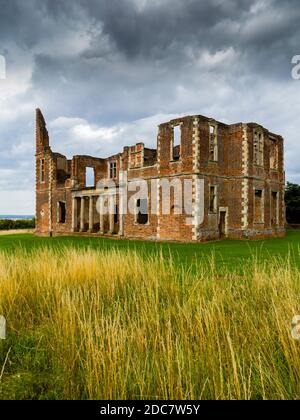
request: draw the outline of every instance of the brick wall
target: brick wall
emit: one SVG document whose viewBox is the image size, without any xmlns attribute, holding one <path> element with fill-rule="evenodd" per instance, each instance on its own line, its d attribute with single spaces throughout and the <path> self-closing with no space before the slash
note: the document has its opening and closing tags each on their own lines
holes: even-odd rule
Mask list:
<svg viewBox="0 0 300 420">
<path fill-rule="evenodd" d="M 253 238 L 283 235 L 285 227 L 283 138 L 254 123 L 227 125 L 210 118 L 199 115 L 180 118 L 161 124 L 158 129 L 157 149 L 147 149 L 143 142 L 125 147 L 121 153 L 107 158 L 100 158 L 89 156 L 74 156 L 70 161 L 64 156 L 51 151 L 46 124 L 41 112 L 37 109 L 36 120 L 36 202 L 37 234 L 64 234 L 72 232 L 72 210 L 74 197 L 86 197 L 84 216 L 84 229 L 89 230 L 89 196 L 94 194 L 93 209 L 93 233 L 99 232 L 100 224 L 100 217 L 96 209 L 97 197 L 104 192 L 97 189 L 97 182 L 106 180 L 110 175 L 109 167 L 111 162 L 115 162 L 117 172 L 115 180 L 118 187 L 120 171 L 127 172 L 128 181 L 138 178 L 146 179 L 149 188 L 155 184 L 160 186 L 155 195 L 148 195 L 149 216 L 147 224 L 139 224 L 134 214 L 126 213 L 123 218 L 119 217 L 114 226 L 114 234 L 120 234 L 125 237 L 136 238 L 185 241 L 218 239 L 222 232 L 233 238 Z M 192 214 L 176 214 L 177 201 L 171 193 L 170 200 L 170 214 L 163 214 L 163 205 L 162 186 L 165 180 L 171 181 L 177 178 L 190 180 L 193 187 L 193 207 Z M 254 163 L 254 130 L 261 130 L 264 140 L 263 163 L 260 167 Z M 263 222 L 259 223 L 255 220 L 255 193 L 256 189 L 263 191 Z M 217 142 L 217 160 L 212 159 L 210 126 L 214 126 Z M 204 180 L 204 202 L 199 202 L 196 189 L 196 179 Z M 94 168 L 95 186 L 86 187 L 86 168 Z M 66 219 L 64 223 L 59 222 L 58 213 L 59 201 L 66 204 Z M 216 187 L 216 208 L 211 212 L 210 205 L 210 193 L 212 185 Z M 180 144 L 174 148 L 174 130 L 180 130 L 181 138 Z M 200 222 L 196 215 L 200 205 L 204 205 L 204 219 Z M 80 202 L 78 201 L 75 226 L 80 226 Z M 104 231 L 109 232 L 109 215 L 104 216 Z M 44 163 L 44 181 L 41 183 L 41 158 Z M 129 200 L 135 195 L 131 191 L 128 195 Z M 155 209 L 154 213 L 150 212 L 151 207 Z M 116 205 L 120 208 L 118 199 Z"/>
</svg>

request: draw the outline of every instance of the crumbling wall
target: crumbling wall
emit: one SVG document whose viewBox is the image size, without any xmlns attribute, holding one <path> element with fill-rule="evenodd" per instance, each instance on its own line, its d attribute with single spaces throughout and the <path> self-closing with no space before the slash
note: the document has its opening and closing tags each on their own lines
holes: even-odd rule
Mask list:
<svg viewBox="0 0 300 420">
<path fill-rule="evenodd" d="M 58 153 L 53 153 L 49 145 L 49 137 L 45 121 L 40 111 L 36 111 L 36 213 L 38 234 L 60 234 L 72 232 L 73 224 L 80 230 L 80 198 L 86 196 L 83 231 L 100 232 L 100 217 L 96 209 L 97 196 L 103 192 L 97 190 L 98 182 L 113 178 L 118 187 L 120 180 L 120 171 L 127 173 L 128 181 L 138 178 L 145 179 L 149 187 L 147 223 L 140 223 L 135 214 L 127 212 L 121 220 L 120 214 L 115 220 L 113 233 L 128 237 L 135 237 L 149 239 L 190 241 L 201 241 L 220 238 L 221 234 L 234 238 L 253 238 L 283 235 L 285 226 L 283 138 L 254 123 L 227 125 L 213 119 L 198 115 L 174 119 L 159 126 L 156 149 L 149 149 L 141 142 L 134 145 L 124 147 L 123 152 L 107 158 L 100 158 L 89 156 L 75 156 L 70 160 Z M 170 214 L 163 214 L 163 204 L 162 185 L 165 179 L 171 182 L 174 178 L 189 180 L 192 186 L 193 214 L 177 214 L 176 208 L 178 204 L 172 191 L 170 198 Z M 263 159 L 260 166 L 255 163 L 254 146 L 255 129 L 263 134 Z M 204 202 L 199 203 L 196 192 L 196 180 L 204 180 Z M 86 185 L 86 168 L 94 168 L 94 185 Z M 195 216 L 200 205 L 204 205 L 204 219 L 200 223 Z M 262 194 L 262 220 L 258 222 L 257 209 L 260 194 Z M 104 231 L 111 233 L 109 216 L 103 218 Z M 92 217 L 93 221 L 91 230 L 88 220 L 90 216 L 89 206 L 92 202 Z M 75 217 L 71 215 L 75 193 L 76 201 Z M 155 184 L 157 189 L 156 194 L 149 195 Z M 129 191 L 128 200 L 136 193 Z M 89 201 L 89 196 L 94 196 L 93 201 Z M 65 211 L 65 219 L 60 217 Z M 214 202 L 212 207 L 212 195 Z"/>
</svg>

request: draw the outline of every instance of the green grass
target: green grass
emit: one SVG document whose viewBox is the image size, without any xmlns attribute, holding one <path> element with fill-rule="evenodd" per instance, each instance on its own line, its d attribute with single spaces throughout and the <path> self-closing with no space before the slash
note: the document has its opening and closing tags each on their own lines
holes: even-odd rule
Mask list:
<svg viewBox="0 0 300 420">
<path fill-rule="evenodd" d="M 0 342 L 0 399 L 256 399 L 300 399 L 300 343 L 292 338 L 292 318 L 299 313 L 300 271 L 286 254 L 281 254 L 281 258 L 270 257 L 264 261 L 251 257 L 251 251 L 247 247 L 249 262 L 235 271 L 233 258 L 230 263 L 230 270 L 218 264 L 215 255 L 209 254 L 190 269 L 171 258 L 179 251 L 188 247 L 176 245 L 165 248 L 163 252 L 155 253 L 154 245 L 145 244 L 144 250 L 151 251 L 141 259 L 141 250 L 111 249 L 73 248 L 69 240 L 68 247 L 61 246 L 65 239 L 58 240 L 55 247 L 38 247 L 25 250 L 24 243 L 34 238 L 20 238 L 23 248 L 18 245 L 13 251 L 0 251 L 0 311 L 7 319 L 7 339 Z M 106 248 L 114 244 L 129 248 L 127 243 L 104 241 Z M 217 245 L 230 248 L 233 242 L 226 241 Z M 56 242 L 47 239 L 37 243 L 52 244 Z M 206 245 L 199 245 L 198 249 L 204 249 L 208 252 Z M 99 240 L 91 240 L 92 245 L 99 244 Z M 164 251 L 170 258 L 163 257 Z"/>
<path fill-rule="evenodd" d="M 260 261 L 266 261 L 271 257 L 282 259 L 283 262 L 289 255 L 294 265 L 300 268 L 300 262 L 298 256 L 300 241 L 300 230 L 288 230 L 285 238 L 281 238 L 253 241 L 242 240 L 244 241 L 227 240 L 193 244 L 175 243 L 165 243 L 145 241 L 129 240 L 122 240 L 105 238 L 73 237 L 61 237 L 47 238 L 39 237 L 29 234 L 23 234 L 0 236 L 0 250 L 6 250 L 13 252 L 20 248 L 27 250 L 34 250 L 43 247 L 50 247 L 56 249 L 75 247 L 81 249 L 86 249 L 109 250 L 113 249 L 120 250 L 134 250 L 146 257 L 161 252 L 167 258 L 171 256 L 175 261 L 190 266 L 207 259 L 213 254 L 215 258 L 216 263 L 220 266 L 236 270 L 243 267 L 251 261 L 254 256 Z"/>
<path fill-rule="evenodd" d="M 27 234 L 0 236 L 0 311 L 7 319 L 7 340 L 0 341 L 0 399 L 243 399 L 300 399 L 300 343 L 291 337 L 291 319 L 300 312 L 300 230 L 289 230 L 285 238 L 260 241 L 218 241 L 199 244 L 161 243 L 141 241 L 116 240 L 105 238 L 73 237 L 42 238 Z"/>
</svg>

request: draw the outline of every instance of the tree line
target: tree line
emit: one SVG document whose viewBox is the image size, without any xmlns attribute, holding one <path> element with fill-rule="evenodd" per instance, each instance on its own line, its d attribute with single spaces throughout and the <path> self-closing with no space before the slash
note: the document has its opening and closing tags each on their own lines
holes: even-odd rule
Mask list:
<svg viewBox="0 0 300 420">
<path fill-rule="evenodd" d="M 286 188 L 285 194 L 286 212 L 286 217 L 287 223 L 292 224 L 300 224 L 300 185 L 288 182 Z"/>
<path fill-rule="evenodd" d="M 34 229 L 35 227 L 35 220 L 34 218 L 32 219 L 24 219 L 16 220 L 6 219 L 0 220 L 0 230 L 9 230 L 28 229 Z"/>
</svg>

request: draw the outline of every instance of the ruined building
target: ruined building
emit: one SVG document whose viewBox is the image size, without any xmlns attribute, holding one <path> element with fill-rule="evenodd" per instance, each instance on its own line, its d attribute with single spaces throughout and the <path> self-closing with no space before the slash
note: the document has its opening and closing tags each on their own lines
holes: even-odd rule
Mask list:
<svg viewBox="0 0 300 420">
<path fill-rule="evenodd" d="M 159 125 L 156 149 L 146 148 L 142 142 L 125 148 L 119 154 L 106 158 L 83 156 L 75 156 L 70 160 L 64 156 L 51 150 L 48 133 L 42 113 L 38 108 L 36 117 L 36 234 L 41 235 L 75 234 L 80 235 L 113 235 L 121 237 L 161 240 L 198 241 L 222 238 L 255 238 L 283 236 L 285 232 L 284 175 L 283 138 L 254 123 L 240 123 L 228 125 L 200 115 L 188 116 Z M 109 179 L 114 180 L 117 186 L 114 193 L 118 191 L 121 174 L 127 171 L 127 181 L 141 177 L 149 183 L 156 181 L 157 193 L 142 200 L 136 200 L 137 211 L 133 213 L 121 211 L 120 197 L 115 199 L 114 210 L 108 214 L 98 210 L 98 202 L 103 203 L 111 193 L 109 187 L 98 187 L 100 181 Z M 166 215 L 162 210 L 162 180 L 175 178 L 191 180 L 192 186 L 192 211 L 189 224 L 185 213 L 177 214 L 174 195 L 170 195 L 170 212 Z M 203 180 L 203 199 L 199 198 L 196 185 L 198 179 Z M 197 209 L 203 205 L 203 217 L 198 217 Z M 93 176 L 92 183 L 87 183 L 87 175 L 91 171 Z M 146 210 L 142 213 L 141 206 Z"/>
</svg>

